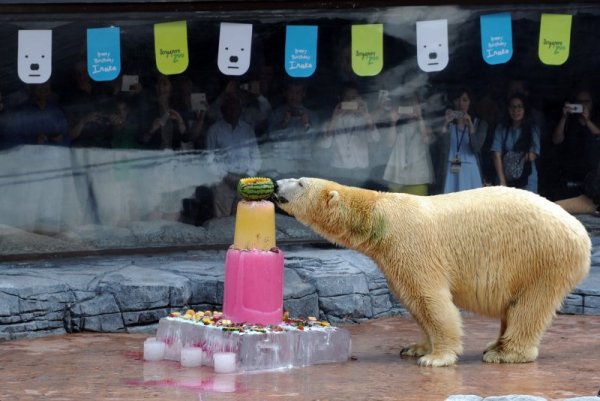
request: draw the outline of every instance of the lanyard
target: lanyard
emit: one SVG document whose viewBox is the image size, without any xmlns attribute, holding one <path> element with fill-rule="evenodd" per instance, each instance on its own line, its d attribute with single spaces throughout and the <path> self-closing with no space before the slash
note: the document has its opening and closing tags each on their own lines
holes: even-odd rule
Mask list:
<svg viewBox="0 0 600 401">
<path fill-rule="evenodd" d="M 464 139 L 465 134 L 468 128 L 467 124 L 465 124 L 460 137 L 460 139 L 459 141 L 458 134 L 458 126 L 456 123 L 455 137 L 456 135 L 457 147 L 456 153 L 457 157 L 460 153 L 460 150 L 462 143 Z"/>
</svg>

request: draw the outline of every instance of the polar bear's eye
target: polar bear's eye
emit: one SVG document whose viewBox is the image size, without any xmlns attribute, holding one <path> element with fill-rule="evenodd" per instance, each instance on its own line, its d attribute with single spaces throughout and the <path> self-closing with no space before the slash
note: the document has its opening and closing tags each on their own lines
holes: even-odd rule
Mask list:
<svg viewBox="0 0 600 401">
<path fill-rule="evenodd" d="M 298 185 L 301 187 L 303 187 L 303 183 L 300 181 L 298 181 Z"/>
</svg>

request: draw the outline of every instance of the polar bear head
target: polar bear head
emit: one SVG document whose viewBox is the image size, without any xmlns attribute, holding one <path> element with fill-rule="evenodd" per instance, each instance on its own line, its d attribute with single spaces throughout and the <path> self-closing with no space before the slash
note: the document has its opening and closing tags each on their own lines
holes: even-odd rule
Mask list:
<svg viewBox="0 0 600 401">
<path fill-rule="evenodd" d="M 375 204 L 379 196 L 377 192 L 343 185 L 323 179 L 302 177 L 298 179 L 282 179 L 277 181 L 275 186 L 274 199 L 280 208 L 330 241 L 352 248 L 356 248 L 361 244 L 380 237 L 385 229 L 385 220 L 376 211 Z"/>
</svg>

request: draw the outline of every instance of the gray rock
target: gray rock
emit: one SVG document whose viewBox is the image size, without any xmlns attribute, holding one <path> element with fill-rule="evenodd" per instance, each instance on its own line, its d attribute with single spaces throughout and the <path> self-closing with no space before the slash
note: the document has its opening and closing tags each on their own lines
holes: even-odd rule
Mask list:
<svg viewBox="0 0 600 401">
<path fill-rule="evenodd" d="M 125 327 L 121 313 L 116 313 L 114 314 L 98 315 L 94 316 L 82 317 L 73 321 L 73 331 L 111 332 L 125 332 Z"/>
<path fill-rule="evenodd" d="M 333 297 L 319 297 L 319 305 L 327 319 L 334 318 L 355 320 L 361 318 L 369 318 L 373 317 L 372 305 L 368 296 L 357 294 L 352 294 Z"/>
<path fill-rule="evenodd" d="M 319 299 L 316 293 L 314 293 L 301 298 L 284 299 L 284 309 L 290 312 L 290 315 L 294 317 L 307 317 L 311 316 L 318 317 L 320 316 L 319 309 Z"/>
<path fill-rule="evenodd" d="M 562 401 L 600 401 L 600 397 L 596 396 L 581 396 L 583 397 L 578 397 L 565 399 Z"/>
<path fill-rule="evenodd" d="M 582 314 L 584 309 L 583 302 L 584 297 L 580 295 L 574 294 L 569 294 L 566 298 L 560 311 L 561 313 L 568 314 Z"/>
<path fill-rule="evenodd" d="M 317 290 L 314 286 L 309 283 L 305 281 L 292 269 L 286 268 L 284 274 L 285 279 L 284 292 L 284 299 L 298 299 L 306 297 L 310 295 L 316 295 Z"/>
<path fill-rule="evenodd" d="M 112 273 L 103 277 L 97 288 L 101 292 L 107 292 L 113 294 L 121 311 L 131 311 L 162 308 L 167 307 L 182 307 L 188 303 L 191 296 L 191 286 L 189 280 L 181 276 L 167 271 L 144 268 L 132 265 L 122 269 L 117 273 Z"/>
<path fill-rule="evenodd" d="M 584 301 L 583 303 L 585 308 L 600 308 L 600 296 L 593 296 L 590 295 L 586 296 Z"/>
</svg>

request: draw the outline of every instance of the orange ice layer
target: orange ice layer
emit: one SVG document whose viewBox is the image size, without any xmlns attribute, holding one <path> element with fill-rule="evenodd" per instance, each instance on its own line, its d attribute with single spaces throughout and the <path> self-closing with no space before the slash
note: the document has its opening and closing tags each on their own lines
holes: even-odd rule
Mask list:
<svg viewBox="0 0 600 401">
<path fill-rule="evenodd" d="M 274 205 L 272 202 L 264 200 L 258 201 L 243 201 L 238 202 L 237 207 L 235 229 L 233 248 L 238 249 L 252 250 L 251 249 L 268 251 L 276 246 L 275 229 L 275 216 Z"/>
</svg>

